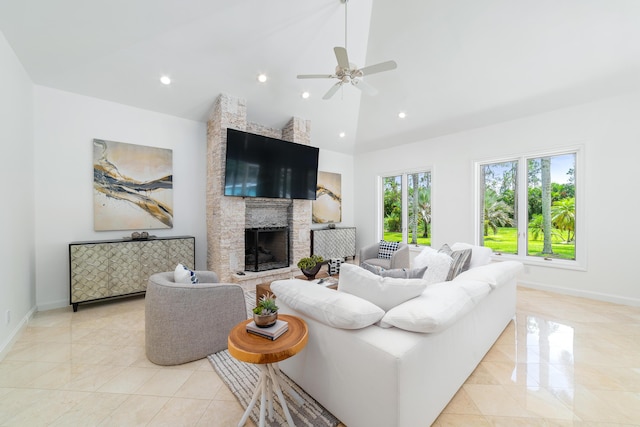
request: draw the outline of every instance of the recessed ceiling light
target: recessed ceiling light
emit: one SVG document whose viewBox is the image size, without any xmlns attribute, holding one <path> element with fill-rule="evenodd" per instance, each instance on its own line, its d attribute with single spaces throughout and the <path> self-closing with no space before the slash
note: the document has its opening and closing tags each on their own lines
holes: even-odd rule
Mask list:
<svg viewBox="0 0 640 427">
<path fill-rule="evenodd" d="M 302 92 L 301 97 L 304 99 L 308 99 L 310 95 L 311 94 L 307 91 L 303 91 L 305 92 Z"/>
<path fill-rule="evenodd" d="M 167 76 L 161 76 L 160 80 L 162 84 L 169 85 L 171 83 L 171 79 Z"/>
<path fill-rule="evenodd" d="M 398 117 L 402 119 L 406 118 L 406 113 L 404 112 L 399 112 Z"/>
<path fill-rule="evenodd" d="M 346 132 L 340 132 L 339 135 L 340 138 L 344 138 L 346 134 L 344 133 Z"/>
<path fill-rule="evenodd" d="M 263 83 L 267 81 L 267 77 L 266 74 L 262 73 L 258 75 L 257 78 L 259 82 Z"/>
</svg>

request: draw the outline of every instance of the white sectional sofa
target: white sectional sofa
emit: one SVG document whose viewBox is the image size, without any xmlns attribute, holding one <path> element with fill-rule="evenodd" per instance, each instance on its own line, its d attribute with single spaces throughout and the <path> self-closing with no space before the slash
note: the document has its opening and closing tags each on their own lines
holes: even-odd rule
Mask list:
<svg viewBox="0 0 640 427">
<path fill-rule="evenodd" d="M 523 265 L 513 260 L 472 267 L 448 282 L 424 285 L 420 290 L 419 279 L 372 278 L 374 274 L 353 265 L 343 266 L 337 291 L 296 279 L 276 281 L 270 287 L 277 297 L 280 312 L 300 316 L 307 322 L 309 330 L 308 344 L 302 352 L 280 364 L 282 370 L 321 404 L 349 427 L 411 427 L 431 425 L 478 364 L 515 315 L 516 297 L 516 279 Z M 370 279 L 373 286 L 362 293 L 361 284 Z"/>
</svg>

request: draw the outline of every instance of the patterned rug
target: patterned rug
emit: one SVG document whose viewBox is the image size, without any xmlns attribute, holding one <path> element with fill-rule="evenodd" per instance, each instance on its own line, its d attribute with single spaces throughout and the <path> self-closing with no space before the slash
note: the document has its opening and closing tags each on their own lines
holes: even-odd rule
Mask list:
<svg viewBox="0 0 640 427">
<path fill-rule="evenodd" d="M 250 402 L 259 377 L 260 371 L 257 365 L 241 362 L 231 356 L 226 350 L 207 356 L 210 362 L 215 370 L 235 396 L 243 408 L 247 408 Z M 284 395 L 287 405 L 295 426 L 334 427 L 339 424 L 339 420 L 318 403 L 286 375 L 282 374 L 282 381 L 301 396 L 304 402 L 302 406 L 284 391 Z M 277 427 L 287 425 L 279 400 L 275 395 L 273 400 L 274 420 L 270 421 L 267 412 L 266 426 Z M 255 304 L 255 292 L 247 291 L 245 295 L 248 316 Z M 258 426 L 260 406 L 259 399 L 249 416 Z"/>
</svg>

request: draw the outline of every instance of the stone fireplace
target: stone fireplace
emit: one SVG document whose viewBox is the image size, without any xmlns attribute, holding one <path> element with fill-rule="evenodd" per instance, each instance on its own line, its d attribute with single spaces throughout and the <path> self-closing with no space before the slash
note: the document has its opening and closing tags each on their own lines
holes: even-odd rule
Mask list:
<svg viewBox="0 0 640 427">
<path fill-rule="evenodd" d="M 219 275 L 220 281 L 238 283 L 249 289 L 254 289 L 255 284 L 291 277 L 297 269 L 296 264 L 298 259 L 310 255 L 311 200 L 249 198 L 224 196 L 224 178 L 226 150 L 226 129 L 231 128 L 307 145 L 310 143 L 310 125 L 309 121 L 294 117 L 281 129 L 275 129 L 248 122 L 246 116 L 246 104 L 243 99 L 235 98 L 223 94 L 217 98 L 207 124 L 207 269 L 214 271 Z M 277 261 L 281 266 L 272 265 L 269 269 L 247 270 L 247 251 L 252 252 L 247 243 L 246 230 L 261 229 L 287 228 L 288 254 L 282 256 L 287 258 Z"/>
</svg>

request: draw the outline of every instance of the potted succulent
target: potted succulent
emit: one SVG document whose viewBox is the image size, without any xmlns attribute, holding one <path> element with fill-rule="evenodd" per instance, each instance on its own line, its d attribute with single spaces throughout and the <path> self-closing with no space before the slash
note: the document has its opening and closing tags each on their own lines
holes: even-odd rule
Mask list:
<svg viewBox="0 0 640 427">
<path fill-rule="evenodd" d="M 269 327 L 275 324 L 277 320 L 277 314 L 278 308 L 275 302 L 275 295 L 268 293 L 261 296 L 256 307 L 253 310 L 253 315 L 256 326 L 263 328 Z"/>
<path fill-rule="evenodd" d="M 324 261 L 323 257 L 318 255 L 311 255 L 310 257 L 306 257 L 299 260 L 296 266 L 301 269 L 302 273 L 309 279 L 307 280 L 313 280 L 320 269 Z"/>
</svg>

